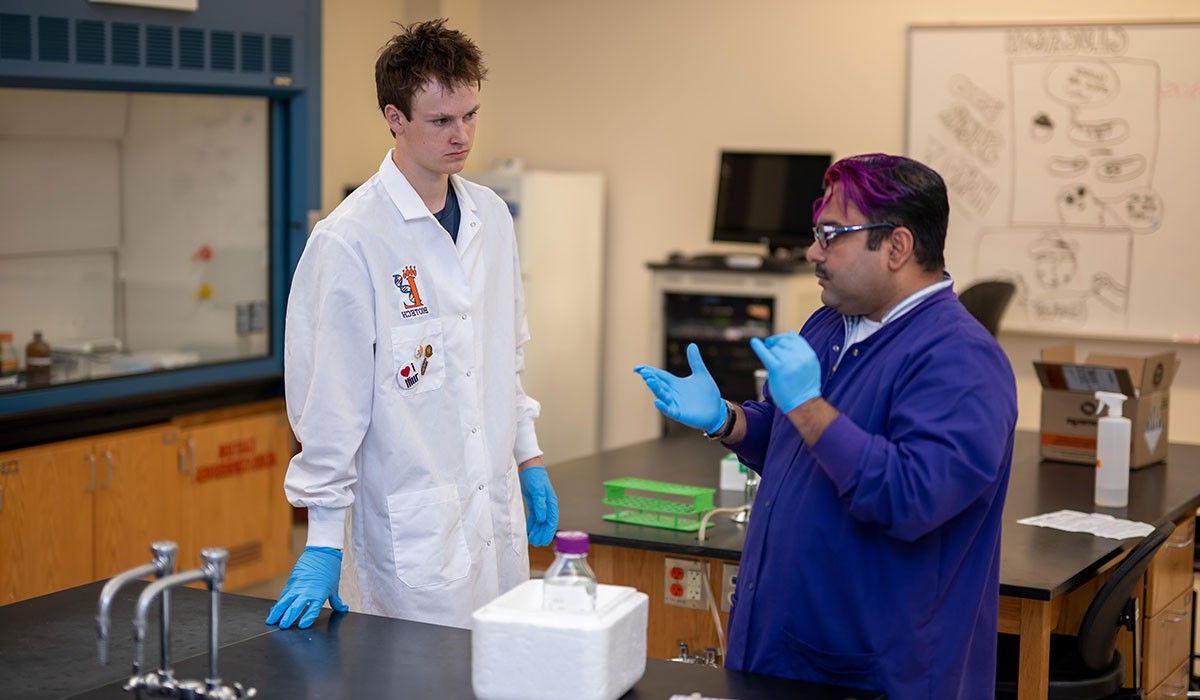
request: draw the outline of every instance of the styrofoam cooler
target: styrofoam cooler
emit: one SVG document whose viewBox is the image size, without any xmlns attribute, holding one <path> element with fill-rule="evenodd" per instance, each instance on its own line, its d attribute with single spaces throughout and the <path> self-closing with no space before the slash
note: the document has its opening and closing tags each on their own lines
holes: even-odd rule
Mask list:
<svg viewBox="0 0 1200 700">
<path fill-rule="evenodd" d="M 648 614 L 648 596 L 631 587 L 598 585 L 596 611 L 590 614 L 542 610 L 542 580 L 529 580 L 473 612 L 472 675 L 474 693 L 483 700 L 614 700 L 628 691 L 645 673 Z"/>
</svg>

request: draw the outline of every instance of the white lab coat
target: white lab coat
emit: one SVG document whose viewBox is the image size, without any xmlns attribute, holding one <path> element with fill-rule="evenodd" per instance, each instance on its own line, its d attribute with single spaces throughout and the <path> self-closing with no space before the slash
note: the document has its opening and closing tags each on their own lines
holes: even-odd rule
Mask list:
<svg viewBox="0 0 1200 700">
<path fill-rule="evenodd" d="M 344 548 L 340 593 L 353 610 L 469 629 L 472 611 L 528 578 L 529 568 L 523 506 L 516 465 L 540 454 L 533 426 L 540 406 L 524 393 L 519 376 L 528 334 L 512 218 L 504 202 L 489 189 L 451 175 L 462 219 L 455 245 L 393 162 L 389 152 L 378 172 L 316 226 L 297 267 L 288 303 L 285 336 L 285 391 L 290 422 L 303 450 L 290 462 L 284 487 L 290 503 L 309 510 L 308 545 Z"/>
</svg>

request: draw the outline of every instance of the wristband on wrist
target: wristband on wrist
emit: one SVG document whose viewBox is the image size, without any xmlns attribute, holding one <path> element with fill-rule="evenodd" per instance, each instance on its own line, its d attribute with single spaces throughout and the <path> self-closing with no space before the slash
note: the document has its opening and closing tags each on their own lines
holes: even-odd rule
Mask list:
<svg viewBox="0 0 1200 700">
<path fill-rule="evenodd" d="M 732 404 L 728 401 L 724 401 L 726 412 L 726 417 L 720 428 L 713 432 L 704 432 L 705 437 L 711 440 L 723 440 L 729 437 L 735 427 L 737 415 Z"/>
</svg>

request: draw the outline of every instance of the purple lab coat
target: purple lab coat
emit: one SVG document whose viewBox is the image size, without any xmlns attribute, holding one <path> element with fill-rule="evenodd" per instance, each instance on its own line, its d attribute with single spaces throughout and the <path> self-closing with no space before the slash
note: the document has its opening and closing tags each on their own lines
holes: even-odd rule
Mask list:
<svg viewBox="0 0 1200 700">
<path fill-rule="evenodd" d="M 733 451 L 762 477 L 747 532 L 730 620 L 726 666 L 738 670 L 882 690 L 892 698 L 991 698 L 994 693 L 1002 509 L 1010 470 L 1016 413 L 1015 379 L 1006 356 L 991 335 L 973 319 L 947 287 L 847 350 L 835 369 L 845 334 L 843 318 L 829 307 L 816 311 L 801 331 L 821 360 L 823 397 L 841 413 L 812 448 L 769 400 L 744 404 L 749 432 Z"/>
</svg>

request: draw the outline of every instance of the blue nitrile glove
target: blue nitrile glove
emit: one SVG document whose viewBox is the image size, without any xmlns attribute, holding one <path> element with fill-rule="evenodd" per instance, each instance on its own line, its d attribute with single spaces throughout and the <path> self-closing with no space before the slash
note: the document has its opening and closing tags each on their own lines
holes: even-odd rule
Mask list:
<svg viewBox="0 0 1200 700">
<path fill-rule="evenodd" d="M 821 396 L 820 377 L 821 369 L 818 357 L 806 340 L 797 333 L 785 333 L 768 337 L 765 342 L 757 338 L 751 339 L 750 345 L 768 371 L 768 379 L 771 396 L 778 408 L 785 413 L 810 400 Z"/>
<path fill-rule="evenodd" d="M 689 377 L 679 377 L 660 369 L 645 365 L 639 365 L 633 369 L 643 380 L 656 398 L 654 405 L 659 411 L 671 419 L 698 430 L 713 434 L 724 425 L 727 416 L 726 407 L 716 383 L 702 361 L 699 350 L 695 343 L 690 343 L 687 348 L 687 357 L 692 373 Z"/>
<path fill-rule="evenodd" d="M 545 546 L 551 543 L 557 531 L 559 515 L 558 500 L 545 468 L 539 465 L 527 467 L 519 472 L 521 490 L 524 501 L 528 508 L 527 525 L 528 541 L 532 546 Z"/>
<path fill-rule="evenodd" d="M 318 619 L 323 603 L 328 599 L 334 611 L 345 612 L 350 609 L 338 596 L 342 550 L 329 547 L 319 547 L 307 546 L 301 554 L 275 605 L 271 609 L 266 619 L 266 624 L 271 625 L 278 623 L 280 628 L 286 629 L 299 619 L 298 629 L 307 629 Z"/>
</svg>

